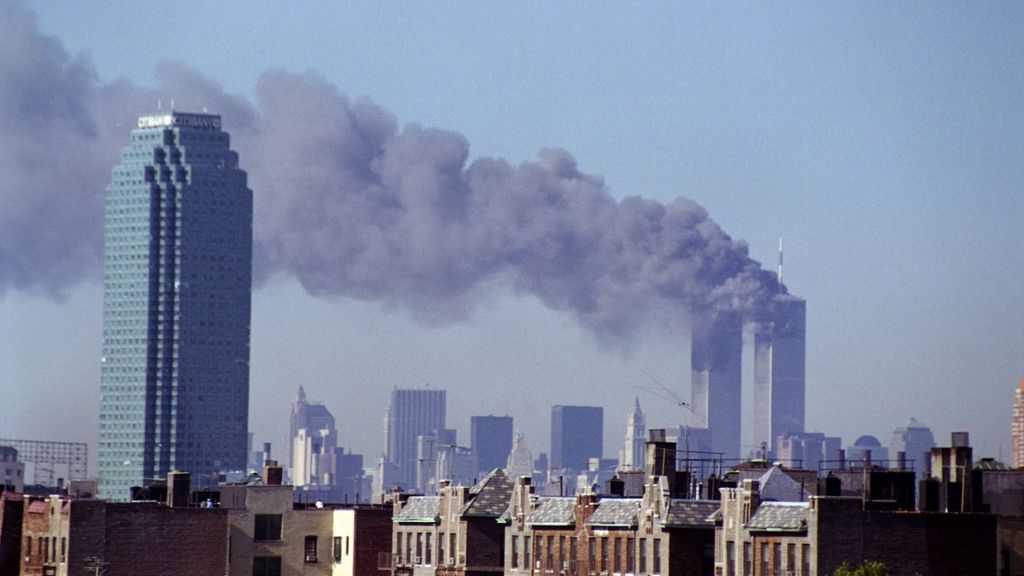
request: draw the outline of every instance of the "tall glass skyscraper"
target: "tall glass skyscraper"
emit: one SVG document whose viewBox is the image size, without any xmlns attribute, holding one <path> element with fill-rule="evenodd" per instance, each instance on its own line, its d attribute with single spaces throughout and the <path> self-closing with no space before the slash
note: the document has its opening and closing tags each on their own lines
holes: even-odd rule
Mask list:
<svg viewBox="0 0 1024 576">
<path fill-rule="evenodd" d="M 217 115 L 172 112 L 140 118 L 106 192 L 104 268 L 104 296 L 99 459 L 101 498 L 128 499 L 130 487 L 164 477 L 173 469 L 191 471 L 193 487 L 213 485 L 216 472 L 246 468 L 252 247 L 252 193 Z"/>
<path fill-rule="evenodd" d="M 589 458 L 601 458 L 603 454 L 603 407 L 554 405 L 551 411 L 551 427 L 550 470 L 587 471 Z"/>
<path fill-rule="evenodd" d="M 444 434 L 446 418 L 446 391 L 434 389 L 395 389 L 391 391 L 390 402 L 385 414 L 385 461 L 394 466 L 394 476 L 387 479 L 386 486 L 395 485 L 408 489 L 417 484 L 417 474 L 424 463 L 418 461 L 417 438 L 421 436 L 436 436 Z"/>
</svg>

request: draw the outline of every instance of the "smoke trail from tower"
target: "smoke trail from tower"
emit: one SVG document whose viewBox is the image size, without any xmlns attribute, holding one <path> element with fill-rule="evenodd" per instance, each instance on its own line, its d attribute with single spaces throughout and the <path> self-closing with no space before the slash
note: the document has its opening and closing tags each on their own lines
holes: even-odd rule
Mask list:
<svg viewBox="0 0 1024 576">
<path fill-rule="evenodd" d="M 551 309 L 568 312 L 598 337 L 617 340 L 652 322 L 687 317 L 691 311 L 737 313 L 752 319 L 780 289 L 774 276 L 749 257 L 745 244 L 732 239 L 693 201 L 681 198 L 666 204 L 631 195 L 618 201 L 597 176 L 581 171 L 569 152 L 543 149 L 535 160 L 516 165 L 500 158 L 470 158 L 470 145 L 462 134 L 410 124 L 401 127 L 391 113 L 366 100 L 351 101 L 320 75 L 270 70 L 258 79 L 256 103 L 226 92 L 215 82 L 181 64 L 162 64 L 156 69 L 157 86 L 149 90 L 124 81 L 101 83 L 86 58 L 70 56 L 56 39 L 40 34 L 33 15 L 14 4 L 0 11 L 0 151 L 5 175 L 0 181 L 0 295 L 11 289 L 60 297 L 75 283 L 100 277 L 103 190 L 132 119 L 174 96 L 179 110 L 205 108 L 220 114 L 232 134 L 256 200 L 255 233 L 259 274 L 290 273 L 310 294 L 378 301 L 405 309 L 422 322 L 442 324 L 468 318 L 479 298 L 497 287 L 535 296 Z"/>
</svg>

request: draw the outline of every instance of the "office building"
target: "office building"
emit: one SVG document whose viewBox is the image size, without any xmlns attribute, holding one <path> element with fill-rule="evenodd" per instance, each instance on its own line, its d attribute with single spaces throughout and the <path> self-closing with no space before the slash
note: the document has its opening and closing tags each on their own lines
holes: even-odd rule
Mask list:
<svg viewBox="0 0 1024 576">
<path fill-rule="evenodd" d="M 509 416 L 472 416 L 471 421 L 471 448 L 477 458 L 479 472 L 486 474 L 493 470 L 504 466 L 512 448 L 513 440 L 513 418 Z"/>
<path fill-rule="evenodd" d="M 768 319 L 756 325 L 754 341 L 754 439 L 757 444 L 764 443 L 770 456 L 775 454 L 775 441 L 781 435 L 790 435 L 804 432 L 805 404 L 806 301 L 791 295 L 783 294 L 773 299 L 768 312 Z"/>
<path fill-rule="evenodd" d="M 633 409 L 628 413 L 627 420 L 626 433 L 623 447 L 620 453 L 618 470 L 642 470 L 644 466 L 645 420 L 637 396 Z"/>
<path fill-rule="evenodd" d="M 694 412 L 695 428 L 704 428 L 709 430 L 711 450 L 722 454 L 726 460 L 740 458 L 741 430 L 741 415 L 743 324 L 742 318 L 736 313 L 720 312 L 716 314 L 694 313 L 691 340 L 691 404 Z"/>
<path fill-rule="evenodd" d="M 335 484 L 337 472 L 336 467 L 336 460 L 338 452 L 338 436 L 333 415 L 323 404 L 307 402 L 304 390 L 300 385 L 292 410 L 290 420 L 290 478 L 293 485 L 299 487 L 310 485 L 330 486 Z"/>
<path fill-rule="evenodd" d="M 822 433 L 806 433 L 780 435 L 776 439 L 774 461 L 780 462 L 789 467 L 813 470 L 823 470 L 835 468 L 840 468 L 841 438 L 837 437 L 829 437 Z"/>
<path fill-rule="evenodd" d="M 392 470 L 393 476 L 386 479 L 383 486 L 398 486 L 409 490 L 417 484 L 418 456 L 418 437 L 435 435 L 445 430 L 446 412 L 446 394 L 445 390 L 423 389 L 396 389 L 391 392 L 390 402 L 385 415 L 385 452 L 384 459 L 390 466 L 384 468 Z"/>
<path fill-rule="evenodd" d="M 601 458 L 603 450 L 603 408 L 599 407 L 557 405 L 552 407 L 551 420 L 551 441 L 550 470 L 570 470 L 576 472 L 588 470 L 589 458 Z"/>
<path fill-rule="evenodd" d="M 194 486 L 209 485 L 222 470 L 245 470 L 247 441 L 253 198 L 218 115 L 173 112 L 140 118 L 106 191 L 103 330 L 99 455 L 100 496 L 110 499 L 128 499 L 130 487 L 164 477 L 172 469 L 189 470 Z"/>
<path fill-rule="evenodd" d="M 889 458 L 888 448 L 884 447 L 878 439 L 871 435 L 862 435 L 856 439 L 853 445 L 845 447 L 845 461 L 852 466 L 858 466 L 867 464 L 888 467 L 890 463 Z"/>
<path fill-rule="evenodd" d="M 505 469 L 507 475 L 511 478 L 517 478 L 523 476 L 532 477 L 534 466 L 532 454 L 529 448 L 524 435 L 521 431 L 517 431 L 514 440 L 513 448 L 507 458 Z"/>
<path fill-rule="evenodd" d="M 931 450 L 936 444 L 932 431 L 925 425 L 912 417 L 908 422 L 894 431 L 890 447 L 889 456 L 894 459 L 895 464 L 899 469 L 916 470 L 919 480 L 922 476 Z"/>
<path fill-rule="evenodd" d="M 1021 379 L 1015 393 L 1015 397 L 1013 409 L 1011 436 L 1012 466 L 1015 468 L 1024 468 L 1024 379 Z"/>
</svg>

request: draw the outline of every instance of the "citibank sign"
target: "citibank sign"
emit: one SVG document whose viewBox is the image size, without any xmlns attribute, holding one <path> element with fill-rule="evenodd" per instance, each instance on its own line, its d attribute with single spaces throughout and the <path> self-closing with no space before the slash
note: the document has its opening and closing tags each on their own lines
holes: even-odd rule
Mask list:
<svg viewBox="0 0 1024 576">
<path fill-rule="evenodd" d="M 220 117 L 215 115 L 181 114 L 175 113 L 171 114 L 148 116 L 143 116 L 138 119 L 138 128 L 180 127 L 220 129 L 221 124 Z"/>
</svg>

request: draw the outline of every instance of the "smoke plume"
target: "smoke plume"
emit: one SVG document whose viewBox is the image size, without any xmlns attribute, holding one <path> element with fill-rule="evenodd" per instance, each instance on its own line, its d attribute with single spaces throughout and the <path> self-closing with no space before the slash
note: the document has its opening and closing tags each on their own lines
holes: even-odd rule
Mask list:
<svg viewBox="0 0 1024 576">
<path fill-rule="evenodd" d="M 668 307 L 684 316 L 694 309 L 756 315 L 779 289 L 774 276 L 749 257 L 745 244 L 729 237 L 698 204 L 683 198 L 665 204 L 635 196 L 615 200 L 599 177 L 580 171 L 569 152 L 543 149 L 534 161 L 515 165 L 499 158 L 470 159 L 470 145 L 461 134 L 412 124 L 400 126 L 392 114 L 367 100 L 350 100 L 322 76 L 270 70 L 258 79 L 256 103 L 226 92 L 215 82 L 182 64 L 164 63 L 156 69 L 157 85 L 149 90 L 124 80 L 102 84 L 86 57 L 71 57 L 58 41 L 41 33 L 32 14 L 16 5 L 6 5 L 0 15 L 0 294 L 16 289 L 59 297 L 76 282 L 97 280 L 101 272 L 104 189 L 137 115 L 152 112 L 158 99 L 175 98 L 179 110 L 206 108 L 221 115 L 254 191 L 257 273 L 290 273 L 310 294 L 376 301 L 405 309 L 422 322 L 446 324 L 469 316 L 480 297 L 499 286 L 535 296 L 552 309 L 566 311 L 601 338 L 628 335 Z"/>
</svg>

